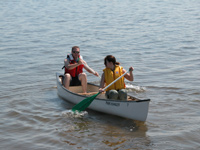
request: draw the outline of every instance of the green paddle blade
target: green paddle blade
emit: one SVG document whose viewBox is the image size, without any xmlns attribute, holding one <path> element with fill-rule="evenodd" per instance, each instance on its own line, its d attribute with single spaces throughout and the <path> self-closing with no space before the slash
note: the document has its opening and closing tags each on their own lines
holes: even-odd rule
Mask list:
<svg viewBox="0 0 200 150">
<path fill-rule="evenodd" d="M 92 102 L 100 93 L 100 92 L 90 97 L 88 97 L 83 100 L 74 106 L 72 109 L 73 112 L 78 111 L 80 112 L 81 111 L 85 110 Z"/>
</svg>

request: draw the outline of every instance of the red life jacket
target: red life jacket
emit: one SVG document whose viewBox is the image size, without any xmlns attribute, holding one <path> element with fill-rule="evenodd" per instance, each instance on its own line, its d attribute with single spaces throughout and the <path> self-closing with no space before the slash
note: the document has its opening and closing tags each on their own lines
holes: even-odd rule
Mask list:
<svg viewBox="0 0 200 150">
<path fill-rule="evenodd" d="M 79 66 L 75 68 L 70 70 L 65 67 L 65 74 L 68 73 L 73 77 L 75 77 L 79 75 L 79 74 L 83 72 L 83 69 L 84 65 L 83 64 L 79 65 Z M 76 59 L 75 61 L 73 57 L 71 54 L 67 56 L 67 58 L 70 64 L 72 64 L 76 63 Z M 78 57 L 81 58 L 81 56 Z"/>
</svg>

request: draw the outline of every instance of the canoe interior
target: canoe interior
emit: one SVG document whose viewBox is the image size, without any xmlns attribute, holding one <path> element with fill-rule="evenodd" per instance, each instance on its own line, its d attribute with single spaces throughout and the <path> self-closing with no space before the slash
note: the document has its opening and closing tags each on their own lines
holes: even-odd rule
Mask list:
<svg viewBox="0 0 200 150">
<path fill-rule="evenodd" d="M 70 91 L 77 94 L 81 95 L 90 96 L 98 93 L 99 91 L 99 86 L 91 83 L 88 83 L 87 86 L 87 91 L 86 95 L 85 93 L 82 93 L 82 86 L 71 86 L 69 87 L 69 91 Z M 127 101 L 139 101 L 141 100 L 130 95 L 128 95 Z M 102 93 L 100 94 L 95 98 L 100 99 L 107 99 L 105 95 L 105 93 Z M 62 84 L 64 77 L 65 76 L 61 75 L 59 76 L 59 80 L 61 83 Z"/>
</svg>

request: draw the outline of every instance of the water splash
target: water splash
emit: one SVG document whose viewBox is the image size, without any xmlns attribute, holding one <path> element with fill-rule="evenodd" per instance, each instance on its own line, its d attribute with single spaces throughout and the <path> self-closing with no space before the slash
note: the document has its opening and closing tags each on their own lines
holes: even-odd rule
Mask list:
<svg viewBox="0 0 200 150">
<path fill-rule="evenodd" d="M 129 129 L 132 133 L 135 129 L 135 127 L 134 126 L 130 126 Z"/>
<path fill-rule="evenodd" d="M 61 115 L 62 113 L 62 116 L 70 118 L 82 118 L 88 115 L 88 112 L 87 111 L 83 111 L 79 112 L 80 111 L 75 111 L 75 112 L 71 110 L 64 110 L 66 111 L 62 111 Z"/>
<path fill-rule="evenodd" d="M 127 84 L 126 87 L 129 91 L 143 92 L 147 90 L 146 89 L 145 87 L 137 86 L 131 84 Z"/>
</svg>

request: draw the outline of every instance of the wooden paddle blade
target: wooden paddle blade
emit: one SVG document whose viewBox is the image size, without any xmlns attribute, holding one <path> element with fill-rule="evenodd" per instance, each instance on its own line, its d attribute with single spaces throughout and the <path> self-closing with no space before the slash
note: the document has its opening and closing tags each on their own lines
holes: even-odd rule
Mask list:
<svg viewBox="0 0 200 150">
<path fill-rule="evenodd" d="M 81 111 L 85 110 L 92 102 L 100 93 L 98 93 L 90 97 L 88 97 L 83 100 L 74 106 L 72 109 L 73 112 L 78 111 L 80 112 Z"/>
</svg>

